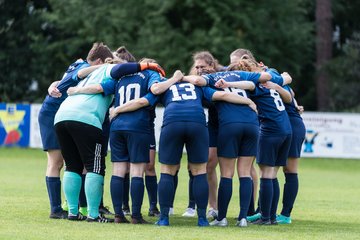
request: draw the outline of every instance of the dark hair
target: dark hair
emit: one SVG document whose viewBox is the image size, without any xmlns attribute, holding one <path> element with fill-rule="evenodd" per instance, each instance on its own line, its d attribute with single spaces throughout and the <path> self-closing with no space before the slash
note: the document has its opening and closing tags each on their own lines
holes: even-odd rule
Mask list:
<svg viewBox="0 0 360 240">
<path fill-rule="evenodd" d="M 125 46 L 123 46 L 119 47 L 116 51 L 115 54 L 117 57 L 122 59 L 128 62 L 136 62 L 136 60 L 134 56 L 127 50 Z"/>
<path fill-rule="evenodd" d="M 113 58 L 113 55 L 110 49 L 105 45 L 101 42 L 98 42 L 94 43 L 91 49 L 88 54 L 87 59 L 89 61 L 94 61 L 98 59 L 101 59 L 104 63 L 106 58 Z"/>
</svg>

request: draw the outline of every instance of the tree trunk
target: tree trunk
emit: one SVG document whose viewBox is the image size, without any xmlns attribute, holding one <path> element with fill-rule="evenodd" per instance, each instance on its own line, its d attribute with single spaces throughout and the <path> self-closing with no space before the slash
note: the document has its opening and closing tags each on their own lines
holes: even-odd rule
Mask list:
<svg viewBox="0 0 360 240">
<path fill-rule="evenodd" d="M 318 110 L 324 111 L 329 109 L 330 102 L 328 74 L 324 68 L 326 63 L 331 59 L 332 55 L 332 19 L 331 4 L 331 0 L 316 0 L 316 64 L 317 75 L 316 79 L 317 105 Z"/>
</svg>

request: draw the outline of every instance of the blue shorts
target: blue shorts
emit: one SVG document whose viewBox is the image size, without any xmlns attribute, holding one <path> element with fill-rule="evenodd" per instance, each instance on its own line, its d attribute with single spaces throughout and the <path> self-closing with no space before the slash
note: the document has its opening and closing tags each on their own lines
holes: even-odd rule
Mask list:
<svg viewBox="0 0 360 240">
<path fill-rule="evenodd" d="M 209 147 L 215 147 L 216 149 L 218 142 L 218 128 L 210 124 L 208 124 L 209 141 Z"/>
<path fill-rule="evenodd" d="M 256 157 L 256 160 L 258 164 L 274 167 L 275 166 L 286 166 L 289 151 L 291 142 L 291 134 L 275 136 L 263 135 L 260 134 L 259 142 L 259 146 L 258 153 Z"/>
<path fill-rule="evenodd" d="M 219 127 L 218 143 L 218 147 L 217 152 L 219 157 L 232 158 L 236 158 L 240 156 L 256 156 L 259 136 L 259 126 L 255 124 L 249 123 L 228 123 L 230 124 L 223 125 Z"/>
<path fill-rule="evenodd" d="M 195 122 L 173 122 L 162 127 L 160 138 L 159 147 L 159 162 L 163 164 L 171 165 L 175 165 L 180 164 L 181 159 L 184 145 L 186 146 L 188 162 L 193 163 L 206 163 L 208 160 L 208 155 L 209 139 L 207 127 L 204 124 Z"/>
<path fill-rule="evenodd" d="M 119 130 L 121 131 L 114 131 L 110 132 L 111 161 L 114 162 L 120 162 L 143 163 L 149 163 L 149 157 L 150 133 L 143 133 L 139 132 L 127 131 Z"/>
<path fill-rule="evenodd" d="M 48 111 L 41 108 L 40 112 L 39 113 L 38 120 L 40 129 L 40 133 L 44 151 L 53 150 L 60 150 L 60 146 L 57 137 L 55 130 L 54 123 L 54 119 L 56 112 L 57 111 Z"/>
<path fill-rule="evenodd" d="M 292 136 L 290 148 L 288 157 L 295 158 L 300 158 L 302 145 L 304 141 L 306 132 L 304 123 L 303 122 L 301 118 L 295 117 L 289 117 L 292 128 Z"/>
<path fill-rule="evenodd" d="M 150 145 L 149 145 L 151 150 L 156 150 L 156 142 L 154 128 L 150 128 Z"/>
</svg>

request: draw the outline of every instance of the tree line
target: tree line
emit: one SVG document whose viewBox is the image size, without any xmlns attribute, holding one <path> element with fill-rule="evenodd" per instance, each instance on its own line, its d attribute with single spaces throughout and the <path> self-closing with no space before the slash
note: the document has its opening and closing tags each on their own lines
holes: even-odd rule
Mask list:
<svg viewBox="0 0 360 240">
<path fill-rule="evenodd" d="M 137 58 L 148 57 L 156 59 L 166 70 L 169 75 L 177 69 L 188 72 L 192 63 L 191 54 L 197 51 L 208 50 L 224 65 L 229 64 L 229 55 L 235 48 L 246 48 L 252 51 L 257 60 L 281 71 L 288 71 L 293 77 L 293 87 L 299 104 L 304 105 L 306 110 L 339 111 L 360 112 L 360 99 L 356 96 L 360 91 L 358 81 L 360 77 L 360 34 L 359 30 L 360 26 L 360 2 L 343 0 L 294 0 L 290 1 L 272 0 L 249 1 L 243 0 L 204 1 L 188 0 L 140 0 L 136 1 L 126 0 L 103 1 L 99 0 L 0 0 L 0 65 L 1 69 L 0 94 L 0 102 L 42 102 L 49 84 L 53 81 L 60 79 L 67 66 L 78 58 L 85 58 L 93 42 L 100 41 L 105 43 L 112 49 L 125 45 Z"/>
</svg>

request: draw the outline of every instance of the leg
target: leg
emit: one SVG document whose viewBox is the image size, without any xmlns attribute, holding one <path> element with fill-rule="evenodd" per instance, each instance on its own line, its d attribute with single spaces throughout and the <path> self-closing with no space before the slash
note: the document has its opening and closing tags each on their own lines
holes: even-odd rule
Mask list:
<svg viewBox="0 0 360 240">
<path fill-rule="evenodd" d="M 115 213 L 115 219 L 119 218 L 119 222 L 120 224 L 120 219 L 124 219 L 124 215 L 122 209 L 123 198 L 124 192 L 124 178 L 127 170 L 128 162 L 113 162 L 112 165 L 113 167 L 113 171 L 110 184 L 110 189 L 113 206 Z"/>
<path fill-rule="evenodd" d="M 207 167 L 207 172 L 209 187 L 209 207 L 215 209 L 213 210 L 217 210 L 217 194 L 218 184 L 217 180 L 216 167 L 218 163 L 217 151 L 217 147 L 210 147 L 209 150 L 209 155 Z"/>
<path fill-rule="evenodd" d="M 240 200 L 240 213 L 238 219 L 239 221 L 246 218 L 249 209 L 252 193 L 252 183 L 250 175 L 251 175 L 251 169 L 253 161 L 255 157 L 251 156 L 249 157 L 239 157 L 238 160 L 237 164 L 237 168 L 240 184 L 239 192 Z"/>
<path fill-rule="evenodd" d="M 281 212 L 281 216 L 282 215 L 286 217 L 290 217 L 291 212 L 297 195 L 299 186 L 298 175 L 298 166 L 299 158 L 288 158 L 287 167 L 286 165 L 283 169 L 285 176 L 285 182 L 283 196 L 283 207 Z"/>
<path fill-rule="evenodd" d="M 150 162 L 146 165 L 145 178 L 145 183 L 148 194 L 149 204 L 149 216 L 154 216 L 159 214 L 159 212 L 156 205 L 157 205 L 157 179 L 155 169 L 155 149 L 150 149 Z"/>
<path fill-rule="evenodd" d="M 130 163 L 130 170 L 131 180 L 130 193 L 132 201 L 132 219 L 142 220 L 141 209 L 143 200 L 144 192 L 144 181 L 143 177 L 145 172 L 146 167 L 146 163 Z"/>
</svg>

